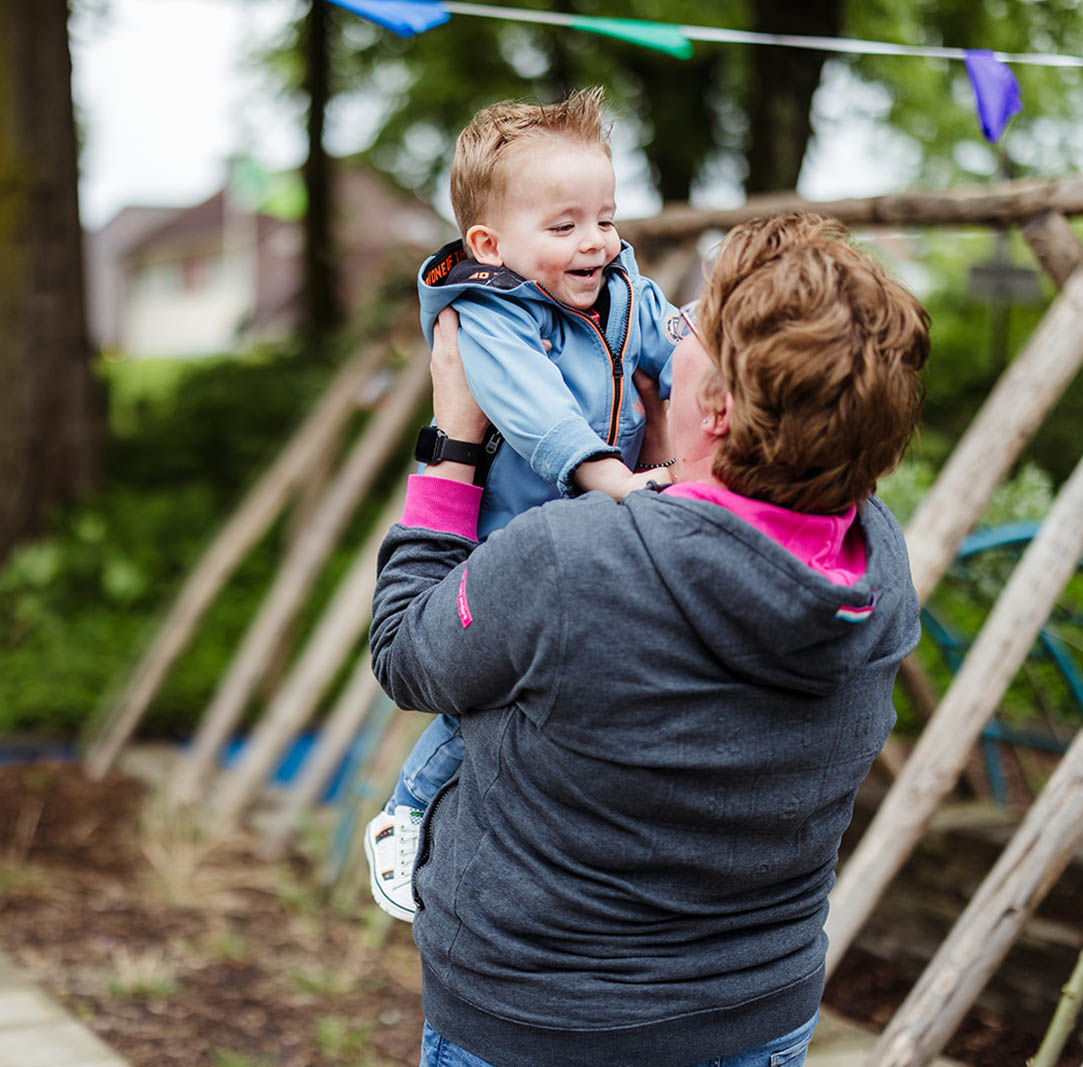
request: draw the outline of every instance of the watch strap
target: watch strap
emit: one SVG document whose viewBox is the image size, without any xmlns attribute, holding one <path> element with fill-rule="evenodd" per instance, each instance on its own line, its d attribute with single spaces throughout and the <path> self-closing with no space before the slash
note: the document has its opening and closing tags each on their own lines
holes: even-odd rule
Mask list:
<svg viewBox="0 0 1083 1067">
<path fill-rule="evenodd" d="M 504 439 L 495 427 L 490 424 L 481 443 L 465 442 L 449 438 L 437 427 L 430 424 L 419 430 L 414 456 L 420 462 L 431 465 L 435 465 L 445 461 L 467 464 L 475 468 L 474 485 L 485 486 L 489 469 Z"/>
<path fill-rule="evenodd" d="M 470 443 L 443 437 L 438 444 L 439 454 L 438 458 L 434 458 L 433 462 L 439 462 L 444 461 L 461 463 L 476 466 L 480 464 L 484 457 L 484 446 L 480 443 Z"/>
</svg>

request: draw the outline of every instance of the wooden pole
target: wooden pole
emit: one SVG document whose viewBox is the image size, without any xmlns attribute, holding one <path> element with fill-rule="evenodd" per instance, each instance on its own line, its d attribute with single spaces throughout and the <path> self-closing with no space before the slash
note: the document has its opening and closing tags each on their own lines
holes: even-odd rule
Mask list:
<svg viewBox="0 0 1083 1067">
<path fill-rule="evenodd" d="M 344 451 L 342 434 L 328 440 L 323 452 L 315 457 L 303 483 L 299 488 L 289 514 L 281 550 L 286 557 L 311 526 L 324 499 L 335 469 Z M 262 704 L 272 698 L 286 673 L 295 643 L 296 615 L 277 637 L 274 648 L 268 653 L 257 692 L 257 700 Z"/>
<path fill-rule="evenodd" d="M 335 770 L 349 749 L 381 690 L 372 672 L 370 655 L 367 649 L 361 657 L 344 690 L 320 730 L 318 741 L 306 760 L 302 774 L 289 793 L 285 805 L 266 831 L 260 855 L 269 861 L 280 858 L 303 813 L 317 802 Z"/>
<path fill-rule="evenodd" d="M 429 389 L 429 354 L 416 348 L 414 356 L 382 407 L 345 459 L 304 535 L 293 545 L 219 687 L 198 729 L 188 756 L 179 762 L 169 791 L 172 804 L 192 803 L 198 796 L 205 778 L 213 768 L 221 747 L 241 716 L 247 702 L 274 652 L 277 642 L 300 607 L 361 498 L 367 492 Z"/>
<path fill-rule="evenodd" d="M 1061 875 L 1083 838 L 1083 733 L 1079 734 L 1010 842 L 909 995 L 880 1038 L 867 1063 L 867 1067 L 924 1067 L 940 1052 L 1045 895 Z M 1078 520 L 1083 525 L 1083 509 Z"/>
<path fill-rule="evenodd" d="M 1048 1029 L 1035 1056 L 1027 1060 L 1026 1067 L 1055 1067 L 1063 1048 L 1071 1034 L 1083 1003 L 1083 953 L 1081 953 L 1067 983 L 1061 990 L 1062 995 Z"/>
<path fill-rule="evenodd" d="M 356 410 L 356 396 L 363 382 L 384 362 L 386 351 L 374 345 L 342 369 L 318 404 L 207 549 L 188 578 L 108 716 L 104 727 L 88 749 L 85 765 L 89 777 L 101 778 L 112 766 L 204 614 L 238 564 L 269 527 L 306 474 L 315 457 L 321 454 Z"/>
<path fill-rule="evenodd" d="M 349 753 L 348 777 L 337 803 L 338 811 L 330 843 L 320 875 L 321 882 L 326 886 L 337 885 L 355 851 L 358 822 L 386 801 L 391 792 L 381 794 L 374 789 L 370 769 L 374 756 L 385 742 L 387 733 L 398 710 L 389 697 L 381 693 L 373 703 Z"/>
<path fill-rule="evenodd" d="M 905 658 L 900 666 L 898 680 L 910 698 L 914 709 L 924 724 L 935 714 L 939 699 L 936 689 L 915 651 Z M 897 777 L 906 758 L 898 741 L 890 736 L 877 761 L 887 769 L 893 778 Z M 988 790 L 980 774 L 976 773 L 968 764 L 962 772 L 966 785 L 974 796 L 988 796 Z"/>
<path fill-rule="evenodd" d="M 308 720 L 322 695 L 368 626 L 376 577 L 377 554 L 389 528 L 400 517 L 405 497 L 405 478 L 402 489 L 396 492 L 374 526 L 364 547 L 341 582 L 331 602 L 305 647 L 299 659 L 252 734 L 241 759 L 223 778 L 216 795 L 212 797 L 213 832 L 225 834 L 233 827 L 270 773 L 287 746 Z"/>
<path fill-rule="evenodd" d="M 1063 487 L 1038 533 L 1019 562 L 936 713 L 846 865 L 831 896 L 831 909 L 826 927 L 830 942 L 827 958 L 827 975 L 832 973 L 887 886 L 916 846 L 941 800 L 954 785 L 978 736 L 1029 652 L 1056 599 L 1074 572 L 1083 550 L 1083 460 Z"/>
<path fill-rule="evenodd" d="M 906 528 L 912 575 L 921 602 L 925 601 L 956 555 L 957 549 L 979 516 L 1000 481 L 1083 363 L 1083 270 L 1075 270 L 1024 348 L 1001 376 Z"/>
<path fill-rule="evenodd" d="M 676 240 L 697 236 L 710 229 L 726 230 L 754 218 L 802 210 L 808 210 L 835 217 L 848 226 L 1006 225 L 1052 209 L 1068 216 L 1083 214 L 1083 176 L 1054 180 L 1026 180 L 941 191 L 906 192 L 870 198 L 815 202 L 804 199 L 791 192 L 752 197 L 736 209 L 701 211 L 684 205 L 671 207 L 650 218 L 620 221 L 620 234 L 637 246 L 645 241 Z"/>
<path fill-rule="evenodd" d="M 415 712 L 395 709 L 378 747 L 363 770 L 364 780 L 372 784 L 372 793 L 357 806 L 352 822 L 353 838 L 340 862 L 329 855 L 321 876 L 325 884 L 337 884 L 355 898 L 358 892 L 367 891 L 366 865 L 360 859 L 363 836 L 368 820 L 376 814 L 384 800 L 391 795 L 403 761 L 431 718 Z"/>
<path fill-rule="evenodd" d="M 1077 266 L 1083 263 L 1083 248 L 1064 215 L 1057 211 L 1046 210 L 1025 220 L 1022 226 L 1022 231 L 1040 264 L 1058 288 L 1062 288 Z M 931 683 L 916 654 L 912 653 L 901 664 L 899 678 L 923 721 L 929 721 L 936 709 L 937 697 Z M 892 777 L 897 777 L 903 761 L 901 753 L 890 751 L 893 739 L 889 740 L 878 761 Z M 929 592 L 942 575 L 942 571 L 934 577 L 930 573 L 921 583 L 923 588 Z M 964 770 L 968 783 L 977 796 L 983 791 L 969 771 Z M 912 529 L 907 535 L 915 538 L 921 535 Z"/>
<path fill-rule="evenodd" d="M 1062 288 L 1076 268 L 1083 264 L 1083 248 L 1064 214 L 1050 208 L 1025 220 L 1021 228 L 1023 235 L 1044 270 L 1058 288 Z"/>
</svg>

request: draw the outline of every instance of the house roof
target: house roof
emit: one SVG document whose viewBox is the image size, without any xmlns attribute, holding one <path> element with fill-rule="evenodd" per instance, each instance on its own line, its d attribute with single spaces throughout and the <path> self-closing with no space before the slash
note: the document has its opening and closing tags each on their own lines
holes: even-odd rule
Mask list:
<svg viewBox="0 0 1083 1067">
<path fill-rule="evenodd" d="M 178 209 L 176 213 L 155 227 L 149 229 L 126 247 L 125 254 L 130 257 L 135 257 L 153 247 L 174 244 L 179 240 L 187 242 L 203 236 L 220 233 L 224 224 L 225 202 L 225 191 L 221 190 L 204 201 L 191 207 Z"/>
<path fill-rule="evenodd" d="M 389 244 L 416 244 L 427 249 L 444 239 L 447 225 L 431 207 L 411 194 L 400 191 L 382 177 L 340 160 L 335 172 L 339 240 L 347 247 L 379 248 Z M 178 209 L 163 221 L 142 233 L 123 250 L 127 256 L 136 257 L 152 249 L 196 242 L 201 237 L 222 232 L 230 206 L 227 189 L 223 188 L 204 201 L 188 208 Z M 280 220 L 257 212 L 260 221 L 259 234 L 261 238 L 283 224 Z M 250 218 L 252 214 L 242 208 L 242 213 Z"/>
</svg>

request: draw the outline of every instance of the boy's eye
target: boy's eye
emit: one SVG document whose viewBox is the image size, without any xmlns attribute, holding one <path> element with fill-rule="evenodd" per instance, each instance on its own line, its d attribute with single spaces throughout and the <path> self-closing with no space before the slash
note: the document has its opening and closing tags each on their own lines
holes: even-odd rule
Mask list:
<svg viewBox="0 0 1083 1067">
<path fill-rule="evenodd" d="M 557 233 L 568 233 L 573 229 L 573 225 L 570 223 L 562 223 L 550 227 L 551 231 Z"/>
<path fill-rule="evenodd" d="M 614 225 L 614 221 L 606 219 L 607 220 L 600 220 L 598 224 L 601 228 L 606 229 L 611 229 Z"/>
</svg>

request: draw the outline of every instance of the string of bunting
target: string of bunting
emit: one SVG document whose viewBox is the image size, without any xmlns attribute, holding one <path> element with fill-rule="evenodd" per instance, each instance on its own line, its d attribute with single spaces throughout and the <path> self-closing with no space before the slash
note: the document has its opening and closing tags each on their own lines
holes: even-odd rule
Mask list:
<svg viewBox="0 0 1083 1067">
<path fill-rule="evenodd" d="M 453 14 L 551 25 L 606 36 L 660 51 L 684 60 L 693 54 L 693 41 L 781 46 L 850 54 L 910 56 L 964 61 L 975 94 L 978 116 L 985 136 L 991 143 L 998 140 L 1011 117 L 1023 109 L 1018 84 L 1008 64 L 1062 67 L 1083 67 L 1083 57 L 1057 54 L 1014 53 L 935 46 L 913 46 L 848 38 L 760 33 L 719 27 L 687 25 L 633 19 L 590 16 L 442 0 L 330 0 L 342 8 L 405 37 L 415 36 L 447 22 Z"/>
</svg>

